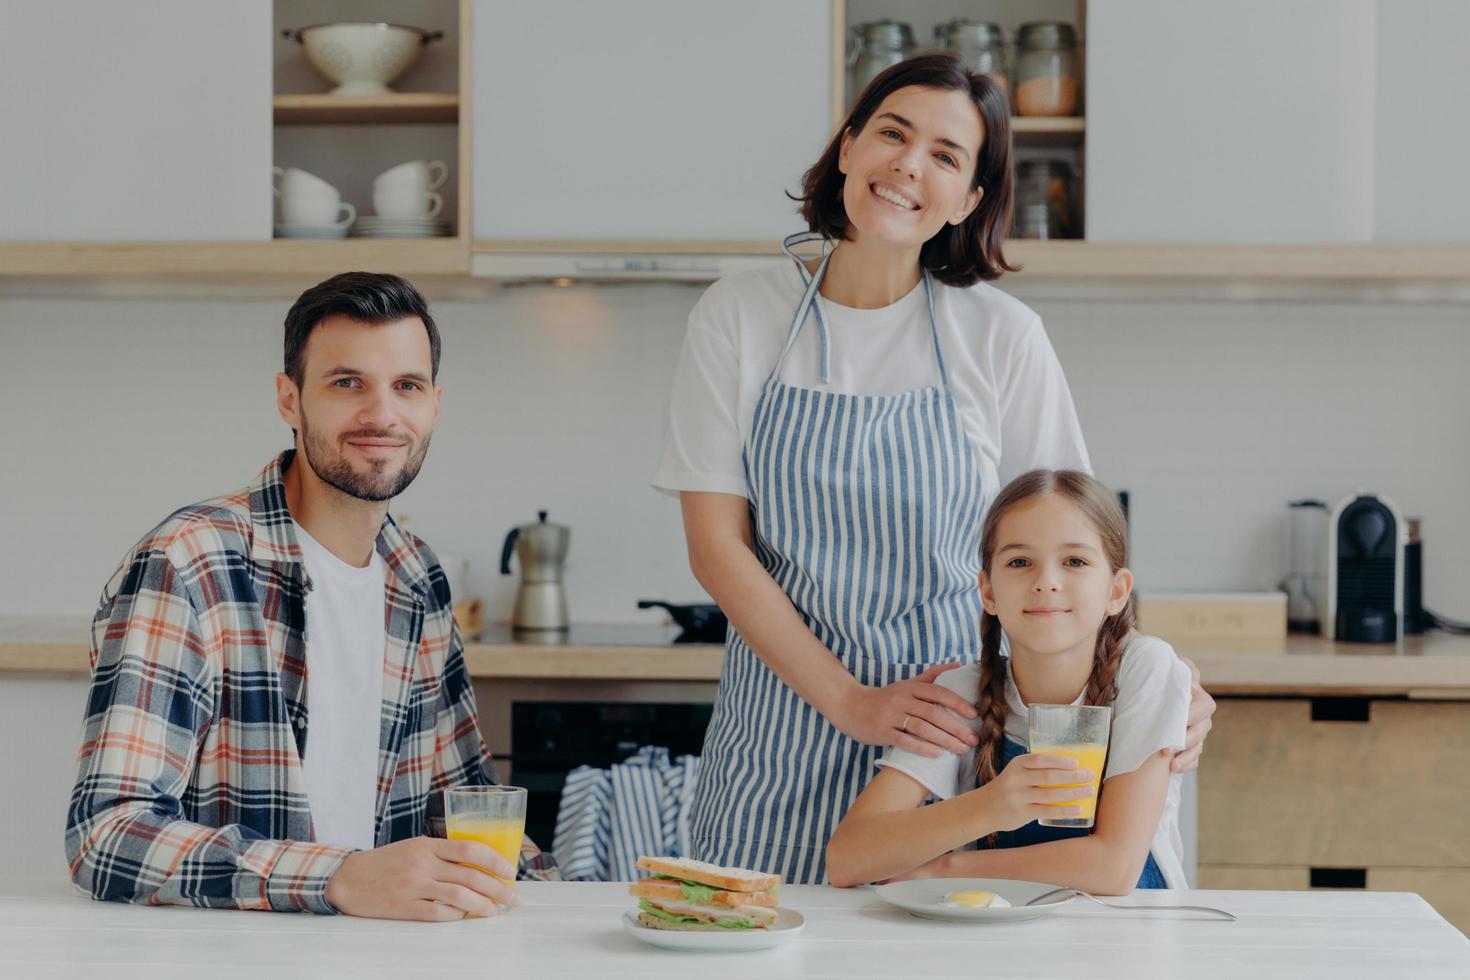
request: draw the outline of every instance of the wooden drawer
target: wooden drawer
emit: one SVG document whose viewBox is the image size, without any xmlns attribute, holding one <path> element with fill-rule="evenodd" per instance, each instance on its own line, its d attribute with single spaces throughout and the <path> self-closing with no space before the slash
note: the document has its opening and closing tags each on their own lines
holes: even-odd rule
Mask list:
<svg viewBox="0 0 1470 980">
<path fill-rule="evenodd" d="M 1313 721 L 1310 700 L 1221 700 L 1199 772 L 1199 860 L 1201 865 L 1470 868 L 1470 720 L 1470 702 L 1368 701 L 1368 721 Z"/>
<path fill-rule="evenodd" d="M 1366 890 L 1411 892 L 1420 894 L 1441 916 L 1470 937 L 1470 869 L 1384 868 L 1366 868 Z M 1197 887 L 1204 889 L 1241 890 L 1305 890 L 1310 888 L 1311 871 L 1306 866 L 1242 866 L 1201 864 L 1197 872 Z"/>
<path fill-rule="evenodd" d="M 1408 891 L 1418 893 L 1455 927 L 1470 937 L 1470 869 L 1382 868 L 1369 868 L 1367 878 L 1367 889 L 1377 891 Z"/>
<path fill-rule="evenodd" d="M 1216 865 L 1200 864 L 1196 870 L 1197 887 L 1203 889 L 1228 890 L 1306 890 L 1310 888 L 1310 869 L 1304 866 L 1289 867 Z"/>
</svg>

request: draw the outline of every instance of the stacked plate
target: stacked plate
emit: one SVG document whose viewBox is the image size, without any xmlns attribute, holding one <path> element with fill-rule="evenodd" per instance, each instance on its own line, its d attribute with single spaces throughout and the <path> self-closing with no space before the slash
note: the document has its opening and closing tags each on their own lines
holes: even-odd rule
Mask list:
<svg viewBox="0 0 1470 980">
<path fill-rule="evenodd" d="M 354 234 L 359 237 L 378 238 L 415 238 L 444 236 L 449 234 L 449 222 L 445 219 L 430 217 L 389 217 L 373 215 L 359 217 L 355 225 Z"/>
<path fill-rule="evenodd" d="M 289 239 L 338 239 L 346 237 L 348 233 L 348 225 L 344 224 L 324 226 L 292 223 L 276 223 L 274 229 L 276 238 Z"/>
</svg>

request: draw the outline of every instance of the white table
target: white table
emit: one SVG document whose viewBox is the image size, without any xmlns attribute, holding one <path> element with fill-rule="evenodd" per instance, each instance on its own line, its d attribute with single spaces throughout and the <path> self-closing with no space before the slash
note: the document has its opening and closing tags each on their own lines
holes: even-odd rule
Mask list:
<svg viewBox="0 0 1470 980">
<path fill-rule="evenodd" d="M 882 903 L 871 891 L 792 886 L 782 890 L 782 903 L 800 911 L 808 922 L 802 935 L 785 948 L 734 954 L 691 954 L 654 949 L 624 933 L 619 917 L 633 904 L 622 884 L 522 883 L 523 906 L 502 918 L 435 924 L 96 903 L 54 878 L 0 877 L 0 977 L 149 978 L 176 975 L 284 980 L 297 977 L 537 977 L 697 980 L 720 976 L 877 978 L 964 977 L 973 980 L 1013 978 L 1179 978 L 1322 978 L 1326 980 L 1466 980 L 1470 975 L 1470 942 L 1416 895 L 1406 893 L 1197 891 L 1137 895 L 1117 901 L 1138 905 L 1180 903 L 1219 907 L 1239 915 L 1238 922 L 1168 919 L 1087 907 L 1080 902 L 1040 919 L 1001 926 L 920 920 Z"/>
</svg>

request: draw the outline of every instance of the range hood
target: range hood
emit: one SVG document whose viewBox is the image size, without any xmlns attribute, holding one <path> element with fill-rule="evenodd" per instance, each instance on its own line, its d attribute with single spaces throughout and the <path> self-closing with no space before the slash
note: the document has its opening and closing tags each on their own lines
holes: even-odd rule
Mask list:
<svg viewBox="0 0 1470 980">
<path fill-rule="evenodd" d="M 595 250 L 585 251 L 519 251 L 498 249 L 494 251 L 475 251 L 471 256 L 470 272 L 472 276 L 514 282 L 659 282 L 710 282 L 737 272 L 768 267 L 788 260 L 774 249 L 769 253 L 627 252 Z"/>
</svg>

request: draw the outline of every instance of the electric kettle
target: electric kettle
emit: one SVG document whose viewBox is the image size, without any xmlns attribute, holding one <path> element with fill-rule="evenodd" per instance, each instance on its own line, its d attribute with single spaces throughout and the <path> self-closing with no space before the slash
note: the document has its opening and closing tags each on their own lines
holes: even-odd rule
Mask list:
<svg viewBox="0 0 1470 980">
<path fill-rule="evenodd" d="M 520 559 L 521 580 L 515 601 L 512 622 L 513 628 L 529 630 L 566 630 L 569 624 L 566 598 L 563 585 L 564 564 L 569 544 L 570 528 L 547 521 L 547 511 L 538 511 L 539 522 L 513 527 L 505 538 L 501 559 L 501 574 L 510 575 L 513 549 Z"/>
</svg>

